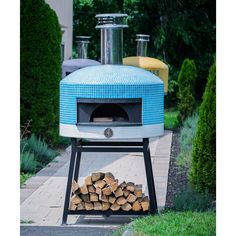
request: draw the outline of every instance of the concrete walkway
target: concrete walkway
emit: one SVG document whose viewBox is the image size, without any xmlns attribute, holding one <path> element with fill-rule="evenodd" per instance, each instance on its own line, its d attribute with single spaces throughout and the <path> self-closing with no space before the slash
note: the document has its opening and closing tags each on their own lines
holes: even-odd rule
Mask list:
<svg viewBox="0 0 236 236">
<path fill-rule="evenodd" d="M 33 177 L 28 180 L 21 190 L 21 224 L 35 226 L 60 226 L 62 217 L 66 185 L 69 165 L 70 153 L 69 148 L 52 162 Z M 143 185 L 143 189 L 148 195 L 143 155 L 139 153 L 82 153 L 79 182 L 81 185 L 85 177 L 95 171 L 112 172 L 119 181 L 131 181 Z M 169 165 L 172 137 L 172 131 L 165 131 L 164 136 L 150 140 L 150 144 L 157 200 L 158 207 L 161 211 L 165 206 L 167 187 Z M 110 217 L 105 219 L 98 216 L 94 217 L 90 216 L 68 216 L 68 223 L 83 227 L 87 226 L 92 227 L 116 227 L 121 224 L 128 222 L 130 218 L 124 217 Z"/>
</svg>

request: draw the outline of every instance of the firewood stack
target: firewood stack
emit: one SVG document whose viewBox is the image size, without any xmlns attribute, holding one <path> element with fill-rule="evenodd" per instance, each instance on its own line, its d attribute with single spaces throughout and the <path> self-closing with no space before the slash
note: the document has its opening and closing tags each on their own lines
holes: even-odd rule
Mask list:
<svg viewBox="0 0 236 236">
<path fill-rule="evenodd" d="M 117 181 L 111 172 L 105 173 L 97 172 L 99 173 L 93 173 L 85 178 L 84 185 L 79 186 L 77 182 L 73 180 L 72 185 L 72 196 L 70 202 L 69 210 L 97 210 L 106 211 L 110 209 L 113 211 L 123 210 L 124 211 L 149 211 L 149 201 L 148 197 L 143 194 L 142 189 L 142 185 L 136 185 L 131 182 L 123 182 L 120 184 L 118 184 L 118 179 Z"/>
</svg>

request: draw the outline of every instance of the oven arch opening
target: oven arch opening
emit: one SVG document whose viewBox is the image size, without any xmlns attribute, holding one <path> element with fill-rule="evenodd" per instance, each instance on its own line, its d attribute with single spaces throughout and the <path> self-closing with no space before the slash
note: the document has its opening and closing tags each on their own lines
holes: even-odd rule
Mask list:
<svg viewBox="0 0 236 236">
<path fill-rule="evenodd" d="M 90 118 L 90 122 L 94 122 L 98 123 L 103 122 L 118 122 L 120 123 L 125 122 L 129 122 L 129 117 L 126 111 L 118 104 L 108 104 L 104 103 L 106 104 L 99 104 L 94 110 L 91 114 Z"/>
</svg>

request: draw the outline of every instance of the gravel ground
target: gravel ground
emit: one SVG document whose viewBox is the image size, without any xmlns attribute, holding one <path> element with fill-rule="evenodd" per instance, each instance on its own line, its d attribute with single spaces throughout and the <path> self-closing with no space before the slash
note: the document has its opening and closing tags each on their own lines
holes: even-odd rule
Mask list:
<svg viewBox="0 0 236 236">
<path fill-rule="evenodd" d="M 176 159 L 180 151 L 178 142 L 179 132 L 174 131 L 176 132 L 173 132 L 172 143 L 171 152 L 170 163 L 168 179 L 167 195 L 166 200 L 166 209 L 171 208 L 172 208 L 173 204 L 173 199 L 177 192 L 183 189 L 187 184 L 187 169 L 181 169 L 177 166 L 176 161 Z"/>
</svg>

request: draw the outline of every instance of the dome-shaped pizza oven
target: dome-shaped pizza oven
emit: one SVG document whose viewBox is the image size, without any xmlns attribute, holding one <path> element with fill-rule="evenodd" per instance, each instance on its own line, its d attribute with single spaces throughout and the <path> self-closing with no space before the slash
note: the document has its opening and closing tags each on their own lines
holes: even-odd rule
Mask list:
<svg viewBox="0 0 236 236">
<path fill-rule="evenodd" d="M 103 65 L 88 67 L 75 71 L 64 78 L 60 83 L 60 135 L 68 137 L 99 139 L 128 139 L 153 137 L 162 135 L 164 131 L 164 86 L 162 81 L 152 73 L 143 69 L 131 66 L 122 65 L 123 28 L 127 27 L 122 21 L 126 14 L 103 14 L 95 16 L 100 20 L 97 27 L 101 29 L 101 61 Z"/>
<path fill-rule="evenodd" d="M 137 51 L 136 56 L 133 56 L 127 57 L 123 59 L 123 63 L 126 65 L 134 66 L 142 68 L 151 72 L 158 76 L 164 83 L 164 91 L 166 95 L 168 91 L 168 83 L 169 69 L 167 64 L 156 58 L 147 57 L 147 44 L 149 41 L 149 35 L 139 34 L 136 35 L 137 47 Z"/>
<path fill-rule="evenodd" d="M 77 46 L 78 58 L 74 59 L 65 60 L 62 64 L 62 78 L 79 69 L 90 66 L 98 65 L 100 64 L 98 61 L 94 60 L 88 59 L 88 47 L 90 36 L 77 36 Z"/>
</svg>

